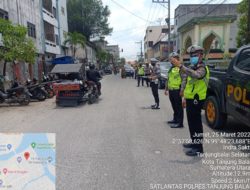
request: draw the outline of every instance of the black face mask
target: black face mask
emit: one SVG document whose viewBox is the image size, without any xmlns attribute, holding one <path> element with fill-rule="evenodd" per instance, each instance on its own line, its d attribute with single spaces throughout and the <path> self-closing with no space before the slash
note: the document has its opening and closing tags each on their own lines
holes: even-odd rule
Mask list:
<svg viewBox="0 0 250 190">
<path fill-rule="evenodd" d="M 155 63 L 151 63 L 152 66 L 155 66 L 157 64 Z"/>
</svg>

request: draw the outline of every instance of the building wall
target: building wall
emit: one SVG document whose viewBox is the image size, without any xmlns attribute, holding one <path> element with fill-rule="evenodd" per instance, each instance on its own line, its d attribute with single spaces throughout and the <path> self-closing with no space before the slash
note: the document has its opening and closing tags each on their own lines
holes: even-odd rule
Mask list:
<svg viewBox="0 0 250 190">
<path fill-rule="evenodd" d="M 185 45 L 188 38 L 190 37 L 192 41 L 192 44 L 194 44 L 195 35 L 193 30 L 189 30 L 191 31 L 187 31 L 182 33 L 180 38 L 181 38 L 180 42 L 182 43 L 181 48 L 182 46 L 181 51 L 181 52 L 184 51 Z"/>
<path fill-rule="evenodd" d="M 15 64 L 11 63 L 7 63 L 6 74 L 6 84 L 9 84 L 9 81 L 13 80 L 14 78 L 18 78 L 20 82 L 24 82 L 27 78 L 31 78 L 39 75 L 37 74 L 39 73 L 33 73 L 37 71 L 34 67 L 38 67 L 39 61 L 39 55 L 44 54 L 45 49 L 43 45 L 44 40 L 42 35 L 42 31 L 43 27 L 41 24 L 41 1 L 27 0 L 1 0 L 0 3 L 0 8 L 8 12 L 8 19 L 14 24 L 18 24 L 27 27 L 27 22 L 31 23 L 31 24 L 35 25 L 36 36 L 35 38 L 31 37 L 29 37 L 33 40 L 37 50 L 37 55 L 35 63 L 33 63 L 31 67 L 26 63 L 24 63 L 20 62 Z M 3 71 L 3 63 L 0 63 L 0 67 L 1 73 L 0 71 L 1 75 Z"/>
<path fill-rule="evenodd" d="M 203 4 L 189 5 L 185 4 L 183 5 L 179 5 L 175 10 L 175 31 L 176 39 L 175 37 L 176 45 L 176 50 L 179 50 L 183 48 L 183 44 L 184 44 L 183 40 L 184 38 L 178 31 L 179 28 L 188 22 L 192 19 L 198 17 L 206 17 L 217 16 L 236 15 L 237 17 L 237 4 L 212 4 L 206 5 L 208 4 Z M 226 25 L 226 29 L 230 34 L 230 39 L 229 43 L 225 44 L 225 47 L 233 48 L 236 47 L 236 38 L 238 30 L 237 27 L 237 21 L 234 22 L 230 24 L 230 26 Z M 198 37 L 198 33 L 196 31 L 195 38 L 196 39 L 192 38 L 194 42 L 198 44 L 199 42 L 197 41 Z M 207 24 L 210 25 L 211 23 Z M 229 26 L 229 31 L 228 29 Z"/>
<path fill-rule="evenodd" d="M 66 0 L 59 0 L 58 5 L 59 22 L 60 37 L 61 44 L 63 44 L 67 36 L 68 31 L 68 27 L 67 12 L 67 4 Z"/>
<path fill-rule="evenodd" d="M 59 21 L 59 11 L 58 9 L 59 5 L 59 1 L 57 0 L 50 0 L 52 1 L 52 5 L 51 10 L 46 9 L 43 5 L 42 10 L 42 12 L 43 26 L 45 22 L 46 22 L 53 26 L 54 38 L 54 40 L 45 39 L 45 53 L 48 54 L 52 54 L 52 56 L 47 56 L 46 59 L 47 61 L 48 57 L 50 57 L 54 58 L 61 54 L 61 45 L 59 31 L 60 24 Z M 44 28 L 42 36 L 43 35 L 44 37 L 47 32 L 46 33 L 46 28 Z M 55 8 L 56 10 L 56 14 L 53 13 L 53 9 Z M 48 0 L 42 0 L 45 1 L 50 1 Z"/>
<path fill-rule="evenodd" d="M 38 54 L 39 53 L 40 54 L 44 53 L 44 49 L 42 45 L 43 41 L 42 37 L 41 36 L 41 21 L 40 6 L 39 1 L 27 0 L 1 0 L 0 3 L 0 8 L 8 12 L 9 18 L 9 20 L 15 24 L 19 24 L 24 26 L 27 27 L 27 22 L 29 22 L 35 25 L 36 29 L 36 39 L 32 38 L 36 46 Z"/>
<path fill-rule="evenodd" d="M 144 39 L 144 55 L 147 55 L 147 57 L 145 57 L 145 61 L 148 62 L 149 59 L 154 57 L 154 53 L 152 48 L 155 43 L 156 43 L 163 38 L 166 34 L 167 33 L 162 33 L 162 29 L 168 29 L 168 26 L 166 25 L 162 25 L 164 26 L 151 26 L 147 27 Z M 149 42 L 152 41 L 152 46 L 151 48 Z"/>
<path fill-rule="evenodd" d="M 114 56 L 114 62 L 118 62 L 117 61 L 120 57 L 120 53 L 119 46 L 117 45 L 107 45 L 106 47 L 106 51 L 107 51 Z"/>
</svg>

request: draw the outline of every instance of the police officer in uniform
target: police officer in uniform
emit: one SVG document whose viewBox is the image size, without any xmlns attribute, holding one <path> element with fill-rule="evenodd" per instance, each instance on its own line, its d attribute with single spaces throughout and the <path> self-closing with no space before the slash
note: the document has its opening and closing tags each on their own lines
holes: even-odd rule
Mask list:
<svg viewBox="0 0 250 190">
<path fill-rule="evenodd" d="M 184 92 L 181 92 L 181 85 L 182 81 L 180 72 L 180 68 L 175 66 L 172 63 L 172 67 L 169 69 L 168 76 L 168 77 L 165 88 L 165 95 L 169 95 L 169 98 L 174 112 L 173 116 L 173 120 L 166 122 L 169 124 L 171 128 L 182 128 L 183 126 L 183 114 L 182 99 L 181 94 Z M 179 54 L 175 52 L 174 52 L 169 55 L 169 58 L 176 58 L 178 61 L 179 59 Z"/>
<path fill-rule="evenodd" d="M 160 68 L 155 64 L 159 61 L 157 59 L 153 58 L 149 61 L 151 62 L 151 66 L 152 66 L 150 70 L 151 72 L 149 77 L 150 81 L 150 85 L 152 90 L 153 97 L 154 95 L 155 104 L 150 107 L 153 109 L 160 109 L 159 104 L 159 99 L 158 88 L 158 84 L 159 80 L 158 80 L 160 76 Z"/>
<path fill-rule="evenodd" d="M 184 147 L 187 148 L 186 155 L 191 156 L 196 156 L 200 153 L 203 153 L 203 129 L 201 117 L 201 110 L 205 101 L 207 92 L 207 88 L 209 77 L 209 70 L 203 61 L 203 57 L 204 49 L 199 46 L 193 45 L 188 48 L 187 51 L 190 55 L 190 67 L 187 67 L 181 64 L 181 62 L 176 59 L 172 58 L 171 59 L 174 65 L 180 68 L 180 70 L 184 73 L 183 80 L 186 81 L 186 84 L 184 92 L 184 99 L 186 106 L 186 110 L 191 140 L 191 143 L 183 144 Z"/>
<path fill-rule="evenodd" d="M 140 65 L 139 63 L 138 72 L 137 78 L 138 77 L 137 79 L 138 83 L 137 87 L 141 86 L 140 85 L 140 81 L 142 81 L 142 86 L 144 86 L 144 79 L 143 79 L 145 72 L 144 74 L 144 69 L 141 63 Z"/>
</svg>

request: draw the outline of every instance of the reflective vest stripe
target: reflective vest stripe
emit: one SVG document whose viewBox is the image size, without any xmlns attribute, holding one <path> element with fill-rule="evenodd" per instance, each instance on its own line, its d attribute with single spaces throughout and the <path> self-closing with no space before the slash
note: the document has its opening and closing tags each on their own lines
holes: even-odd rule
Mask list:
<svg viewBox="0 0 250 190">
<path fill-rule="evenodd" d="M 180 74 L 180 69 L 178 67 L 175 67 L 171 68 L 168 74 L 168 86 L 169 90 L 173 90 L 180 89 L 181 83 L 182 82 Z"/>
<path fill-rule="evenodd" d="M 142 67 L 140 68 L 139 69 L 138 74 L 140 75 L 144 75 L 144 68 Z"/>
<path fill-rule="evenodd" d="M 206 97 L 208 85 L 210 73 L 208 68 L 206 65 L 206 76 L 202 79 L 196 79 L 189 77 L 188 76 L 187 83 L 187 84 L 184 91 L 184 97 L 187 99 L 194 99 L 194 96 L 197 94 L 199 96 L 199 100 L 203 100 L 207 98 Z"/>
</svg>

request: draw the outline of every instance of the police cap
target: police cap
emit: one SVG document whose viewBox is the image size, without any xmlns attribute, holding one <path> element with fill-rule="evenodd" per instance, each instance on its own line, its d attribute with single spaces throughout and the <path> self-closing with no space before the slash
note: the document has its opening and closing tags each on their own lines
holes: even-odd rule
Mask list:
<svg viewBox="0 0 250 190">
<path fill-rule="evenodd" d="M 191 54 L 194 53 L 203 53 L 204 52 L 204 48 L 203 48 L 200 46 L 197 45 L 193 45 L 191 46 L 187 49 L 187 53 Z"/>
</svg>

